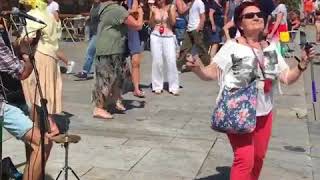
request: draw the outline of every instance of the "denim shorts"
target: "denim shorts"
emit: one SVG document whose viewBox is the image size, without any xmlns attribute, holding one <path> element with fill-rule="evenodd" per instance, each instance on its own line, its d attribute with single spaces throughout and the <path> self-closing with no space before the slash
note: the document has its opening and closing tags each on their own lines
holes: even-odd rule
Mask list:
<svg viewBox="0 0 320 180">
<path fill-rule="evenodd" d="M 33 123 L 28 116 L 27 116 L 18 108 L 14 106 L 8 104 L 4 104 L 4 116 L 3 114 L 4 120 L 4 127 L 7 131 L 18 139 L 23 139 L 24 135 L 30 130 L 32 129 L 33 125 Z"/>
<path fill-rule="evenodd" d="M 128 47 L 130 54 L 130 55 L 139 54 L 144 50 L 142 45 L 142 41 L 141 43 L 139 32 L 131 29 L 129 29 L 128 32 Z"/>
<path fill-rule="evenodd" d="M 209 40 L 208 38 L 210 44 L 218 44 L 222 42 L 222 36 L 220 34 L 222 30 L 222 28 L 218 26 L 216 26 L 216 31 L 214 32 L 212 32 L 211 28 L 208 35 L 209 36 Z"/>
</svg>

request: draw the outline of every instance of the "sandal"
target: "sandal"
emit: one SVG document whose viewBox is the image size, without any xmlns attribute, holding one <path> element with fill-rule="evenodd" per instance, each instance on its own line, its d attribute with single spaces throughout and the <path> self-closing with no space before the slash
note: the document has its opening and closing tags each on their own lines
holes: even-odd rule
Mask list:
<svg viewBox="0 0 320 180">
<path fill-rule="evenodd" d="M 136 97 L 141 98 L 145 98 L 145 92 L 141 90 L 140 89 L 140 93 L 133 92 L 133 95 Z"/>
<path fill-rule="evenodd" d="M 126 111 L 126 109 L 123 104 L 121 100 L 117 100 L 115 106 L 116 109 L 120 111 Z"/>
<path fill-rule="evenodd" d="M 105 110 L 98 108 L 97 107 L 94 111 L 93 116 L 94 118 L 103 119 L 113 119 L 113 117 L 110 113 Z"/>
<path fill-rule="evenodd" d="M 113 116 L 112 115 L 108 116 L 110 115 L 105 116 L 99 115 L 93 115 L 94 118 L 101 119 L 107 119 L 105 120 L 109 119 L 113 119 Z"/>
</svg>

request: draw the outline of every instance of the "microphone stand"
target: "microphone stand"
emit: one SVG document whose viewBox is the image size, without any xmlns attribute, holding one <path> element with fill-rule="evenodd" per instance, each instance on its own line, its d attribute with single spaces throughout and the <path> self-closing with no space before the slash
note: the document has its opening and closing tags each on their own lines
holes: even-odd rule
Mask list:
<svg viewBox="0 0 320 180">
<path fill-rule="evenodd" d="M 28 43 L 28 52 L 31 64 L 32 64 L 36 80 L 36 87 L 38 90 L 40 98 L 40 108 L 38 112 L 40 117 L 39 120 L 40 133 L 41 137 L 41 143 L 40 141 L 41 147 L 41 174 L 42 180 L 45 180 L 45 165 L 46 161 L 45 154 L 45 133 L 48 132 L 50 133 L 50 125 L 48 121 L 48 119 L 47 100 L 43 97 L 43 94 L 40 83 L 39 74 L 36 66 L 34 57 L 32 55 L 32 51 L 30 43 Z M 25 18 L 21 18 L 22 22 L 26 35 L 25 37 L 29 40 L 29 36 L 26 25 L 26 20 Z M 33 100 L 36 101 L 36 100 L 37 99 Z"/>
</svg>

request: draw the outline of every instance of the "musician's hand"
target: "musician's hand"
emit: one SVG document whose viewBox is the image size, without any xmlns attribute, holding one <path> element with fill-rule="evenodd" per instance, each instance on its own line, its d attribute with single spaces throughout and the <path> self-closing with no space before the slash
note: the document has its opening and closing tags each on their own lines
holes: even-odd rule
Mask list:
<svg viewBox="0 0 320 180">
<path fill-rule="evenodd" d="M 42 35 L 43 35 L 41 30 L 37 30 L 36 33 L 36 37 L 34 38 L 33 39 L 31 43 L 31 44 L 33 47 L 37 46 L 38 43 Z"/>
<path fill-rule="evenodd" d="M 23 54 L 28 54 L 32 57 L 33 57 L 36 51 L 38 42 L 39 42 L 39 35 L 36 36 L 38 37 L 31 39 L 31 41 L 25 39 L 21 40 L 19 45 L 20 53 Z M 31 53 L 30 51 L 31 49 Z"/>
<path fill-rule="evenodd" d="M 22 55 L 22 60 L 25 62 L 30 62 L 30 60 L 29 55 L 25 54 Z"/>
<path fill-rule="evenodd" d="M 52 118 L 48 118 L 48 121 L 50 125 L 50 133 L 46 133 L 46 137 L 48 137 L 50 139 L 55 136 L 59 134 L 60 132 L 58 127 L 56 123 Z"/>
<path fill-rule="evenodd" d="M 29 54 L 30 54 L 29 50 L 29 46 L 30 46 L 29 42 L 28 42 L 23 39 L 19 41 L 19 45 L 18 46 L 20 51 L 20 55 Z"/>
</svg>

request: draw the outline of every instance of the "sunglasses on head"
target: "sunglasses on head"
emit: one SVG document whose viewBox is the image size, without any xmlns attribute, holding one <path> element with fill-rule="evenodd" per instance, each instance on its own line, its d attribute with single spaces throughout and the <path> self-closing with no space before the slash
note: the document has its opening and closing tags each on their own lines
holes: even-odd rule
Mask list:
<svg viewBox="0 0 320 180">
<path fill-rule="evenodd" d="M 241 18 L 249 19 L 253 19 L 256 15 L 258 18 L 263 18 L 264 16 L 265 15 L 261 12 L 257 12 L 253 13 L 247 13 L 242 15 Z"/>
</svg>

